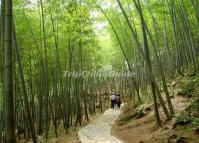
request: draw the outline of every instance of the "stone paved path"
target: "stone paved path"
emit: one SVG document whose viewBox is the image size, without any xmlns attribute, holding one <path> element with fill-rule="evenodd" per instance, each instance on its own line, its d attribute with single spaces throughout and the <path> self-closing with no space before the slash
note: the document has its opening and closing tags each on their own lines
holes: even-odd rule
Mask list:
<svg viewBox="0 0 199 143">
<path fill-rule="evenodd" d="M 111 135 L 111 130 L 112 126 L 117 119 L 120 113 L 120 110 L 118 110 L 108 109 L 105 113 L 96 119 L 86 126 L 79 130 L 78 135 L 81 142 L 82 143 L 124 143 L 115 137 Z"/>
</svg>

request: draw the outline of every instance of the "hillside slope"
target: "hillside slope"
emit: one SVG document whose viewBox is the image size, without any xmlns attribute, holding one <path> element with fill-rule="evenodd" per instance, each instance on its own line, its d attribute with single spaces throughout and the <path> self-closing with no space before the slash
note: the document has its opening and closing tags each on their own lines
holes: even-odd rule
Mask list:
<svg viewBox="0 0 199 143">
<path fill-rule="evenodd" d="M 199 143 L 199 85 L 199 76 L 197 75 L 195 76 L 189 76 L 179 77 L 174 81 L 170 82 L 168 85 L 172 99 L 172 101 L 175 111 L 175 117 L 171 121 L 167 122 L 164 118 L 161 107 L 159 107 L 161 114 L 161 118 L 163 119 L 162 123 L 162 127 L 156 126 L 152 103 L 143 104 L 133 109 L 131 103 L 127 104 L 123 109 L 123 113 L 121 114 L 119 119 L 115 124 L 111 132 L 118 138 L 122 140 L 126 143 Z"/>
</svg>

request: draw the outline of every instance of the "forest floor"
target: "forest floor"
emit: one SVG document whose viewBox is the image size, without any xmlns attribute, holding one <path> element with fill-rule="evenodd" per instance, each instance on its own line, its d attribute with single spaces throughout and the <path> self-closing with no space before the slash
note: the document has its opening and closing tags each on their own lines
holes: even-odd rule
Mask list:
<svg viewBox="0 0 199 143">
<path fill-rule="evenodd" d="M 172 98 L 172 102 L 175 110 L 175 117 L 171 121 L 167 122 L 164 118 L 163 111 L 159 106 L 159 112 L 160 110 L 162 121 L 163 119 L 162 126 L 164 127 L 157 127 L 155 119 L 153 109 L 153 103 L 146 103 L 138 106 L 133 108 L 135 109 L 132 111 L 132 105 L 128 104 L 124 107 L 123 111 L 119 118 L 115 123 L 112 129 L 112 133 L 113 135 L 126 143 L 199 143 L 199 117 L 198 119 L 199 113 L 198 106 L 199 104 L 198 96 L 199 91 L 198 80 L 196 77 L 192 77 L 186 76 L 188 77 L 180 77 L 176 80 L 168 84 L 169 90 Z M 193 108 L 197 107 L 196 113 Z M 190 110 L 192 107 L 192 113 Z"/>
</svg>

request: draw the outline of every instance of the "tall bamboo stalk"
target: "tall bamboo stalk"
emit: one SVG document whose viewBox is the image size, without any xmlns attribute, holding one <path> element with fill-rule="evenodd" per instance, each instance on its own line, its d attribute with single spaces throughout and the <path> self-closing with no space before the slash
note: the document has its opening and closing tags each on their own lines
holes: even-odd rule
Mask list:
<svg viewBox="0 0 199 143">
<path fill-rule="evenodd" d="M 9 143 L 14 143 L 16 142 L 15 135 L 15 128 L 14 111 L 14 103 L 13 84 L 13 67 L 12 44 L 13 40 L 12 35 L 13 31 L 13 19 L 12 15 L 13 13 L 13 9 L 12 0 L 6 0 L 5 3 L 5 119 L 6 131 L 5 129 L 6 135 L 6 142 Z"/>
</svg>

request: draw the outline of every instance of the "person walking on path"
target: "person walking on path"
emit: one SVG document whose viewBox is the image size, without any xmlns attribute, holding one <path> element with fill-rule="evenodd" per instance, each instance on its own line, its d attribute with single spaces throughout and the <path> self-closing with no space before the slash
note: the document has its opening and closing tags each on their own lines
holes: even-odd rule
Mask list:
<svg viewBox="0 0 199 143">
<path fill-rule="evenodd" d="M 116 97 L 116 103 L 115 103 L 117 106 L 119 110 L 121 106 L 121 100 L 120 95 L 119 93 Z"/>
<path fill-rule="evenodd" d="M 114 109 L 116 101 L 116 95 L 115 94 L 111 94 L 110 98 L 111 104 L 111 109 Z"/>
</svg>

